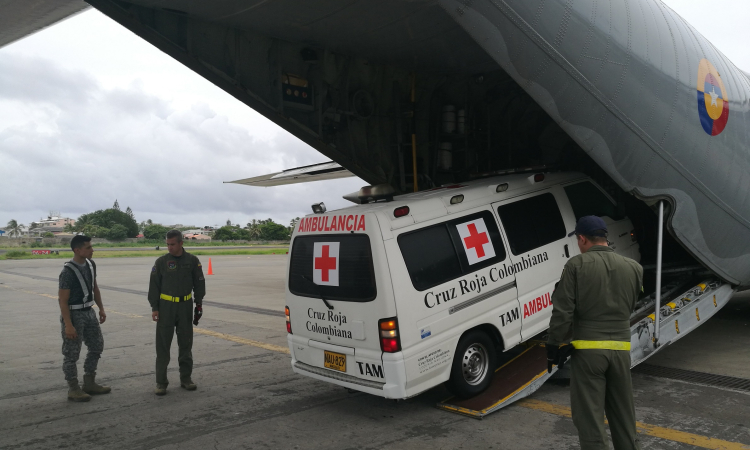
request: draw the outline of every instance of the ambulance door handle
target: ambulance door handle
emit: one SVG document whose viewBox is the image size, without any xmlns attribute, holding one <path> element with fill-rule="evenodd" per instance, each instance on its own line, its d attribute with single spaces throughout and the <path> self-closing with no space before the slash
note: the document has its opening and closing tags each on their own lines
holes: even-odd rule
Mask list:
<svg viewBox="0 0 750 450">
<path fill-rule="evenodd" d="M 571 258 L 570 257 L 569 251 L 568 244 L 565 244 L 564 247 L 565 255 L 567 258 Z"/>
</svg>

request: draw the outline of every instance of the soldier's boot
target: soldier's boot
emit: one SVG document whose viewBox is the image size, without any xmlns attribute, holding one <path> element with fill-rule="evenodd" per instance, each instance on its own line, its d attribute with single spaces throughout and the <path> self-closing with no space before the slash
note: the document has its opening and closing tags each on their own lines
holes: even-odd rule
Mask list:
<svg viewBox="0 0 750 450">
<path fill-rule="evenodd" d="M 97 395 L 110 393 L 111 389 L 109 386 L 104 386 L 98 385 L 95 381 L 95 374 L 84 374 L 84 382 L 82 390 L 86 393 L 92 395 Z"/>
<path fill-rule="evenodd" d="M 87 402 L 92 398 L 80 388 L 77 377 L 72 379 L 68 380 L 69 387 L 68 396 L 68 400 L 78 402 Z"/>
<path fill-rule="evenodd" d="M 189 391 L 192 391 L 197 389 L 197 385 L 189 378 L 188 379 L 182 380 L 181 381 L 181 387 Z"/>
<path fill-rule="evenodd" d="M 154 391 L 155 394 L 161 396 L 166 395 L 167 391 L 167 385 L 158 383 Z"/>
</svg>

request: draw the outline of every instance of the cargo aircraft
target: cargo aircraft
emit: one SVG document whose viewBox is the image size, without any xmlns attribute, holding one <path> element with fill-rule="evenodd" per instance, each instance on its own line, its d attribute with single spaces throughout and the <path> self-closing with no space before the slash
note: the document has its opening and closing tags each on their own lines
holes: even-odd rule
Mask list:
<svg viewBox="0 0 750 450">
<path fill-rule="evenodd" d="M 9 0 L 0 5 L 0 47 L 88 7 L 90 5 L 287 130 L 329 158 L 332 162 L 236 182 L 251 185 L 270 185 L 356 175 L 372 185 L 390 185 L 394 191 L 385 198 L 511 173 L 578 172 L 596 181 L 631 221 L 646 272 L 644 303 L 632 320 L 638 339 L 631 353 L 636 364 L 697 326 L 719 309 L 737 291 L 750 285 L 750 78 L 688 23 L 660 0 L 218 0 L 210 2 L 179 0 Z M 481 415 L 506 403 L 487 403 L 482 407 L 462 408 Z M 526 387 L 505 397 L 509 400 L 531 393 Z"/>
</svg>

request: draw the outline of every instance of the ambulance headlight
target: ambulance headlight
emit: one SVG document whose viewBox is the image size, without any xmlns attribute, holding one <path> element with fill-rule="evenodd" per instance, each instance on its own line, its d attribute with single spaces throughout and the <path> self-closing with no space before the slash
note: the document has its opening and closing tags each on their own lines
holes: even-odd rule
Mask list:
<svg viewBox="0 0 750 450">
<path fill-rule="evenodd" d="M 464 195 L 462 194 L 458 194 L 460 195 L 453 196 L 450 200 L 450 204 L 452 205 L 461 203 L 464 199 Z"/>
<path fill-rule="evenodd" d="M 496 190 L 497 193 L 503 192 L 507 191 L 508 187 L 508 183 L 504 183 L 497 185 Z"/>
<path fill-rule="evenodd" d="M 324 203 L 320 201 L 320 203 L 312 205 L 312 209 L 315 214 L 321 214 L 326 212 L 326 207 Z"/>
</svg>

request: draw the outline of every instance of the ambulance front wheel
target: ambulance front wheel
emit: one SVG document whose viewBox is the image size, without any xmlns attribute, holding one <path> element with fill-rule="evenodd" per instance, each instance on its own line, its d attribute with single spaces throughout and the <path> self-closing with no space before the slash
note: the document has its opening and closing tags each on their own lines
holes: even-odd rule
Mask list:
<svg viewBox="0 0 750 450">
<path fill-rule="evenodd" d="M 475 396 L 481 393 L 490 385 L 497 362 L 495 346 L 489 336 L 480 330 L 472 330 L 461 337 L 455 352 L 450 378 L 446 385 L 453 394 L 461 398 L 467 398 Z"/>
</svg>

